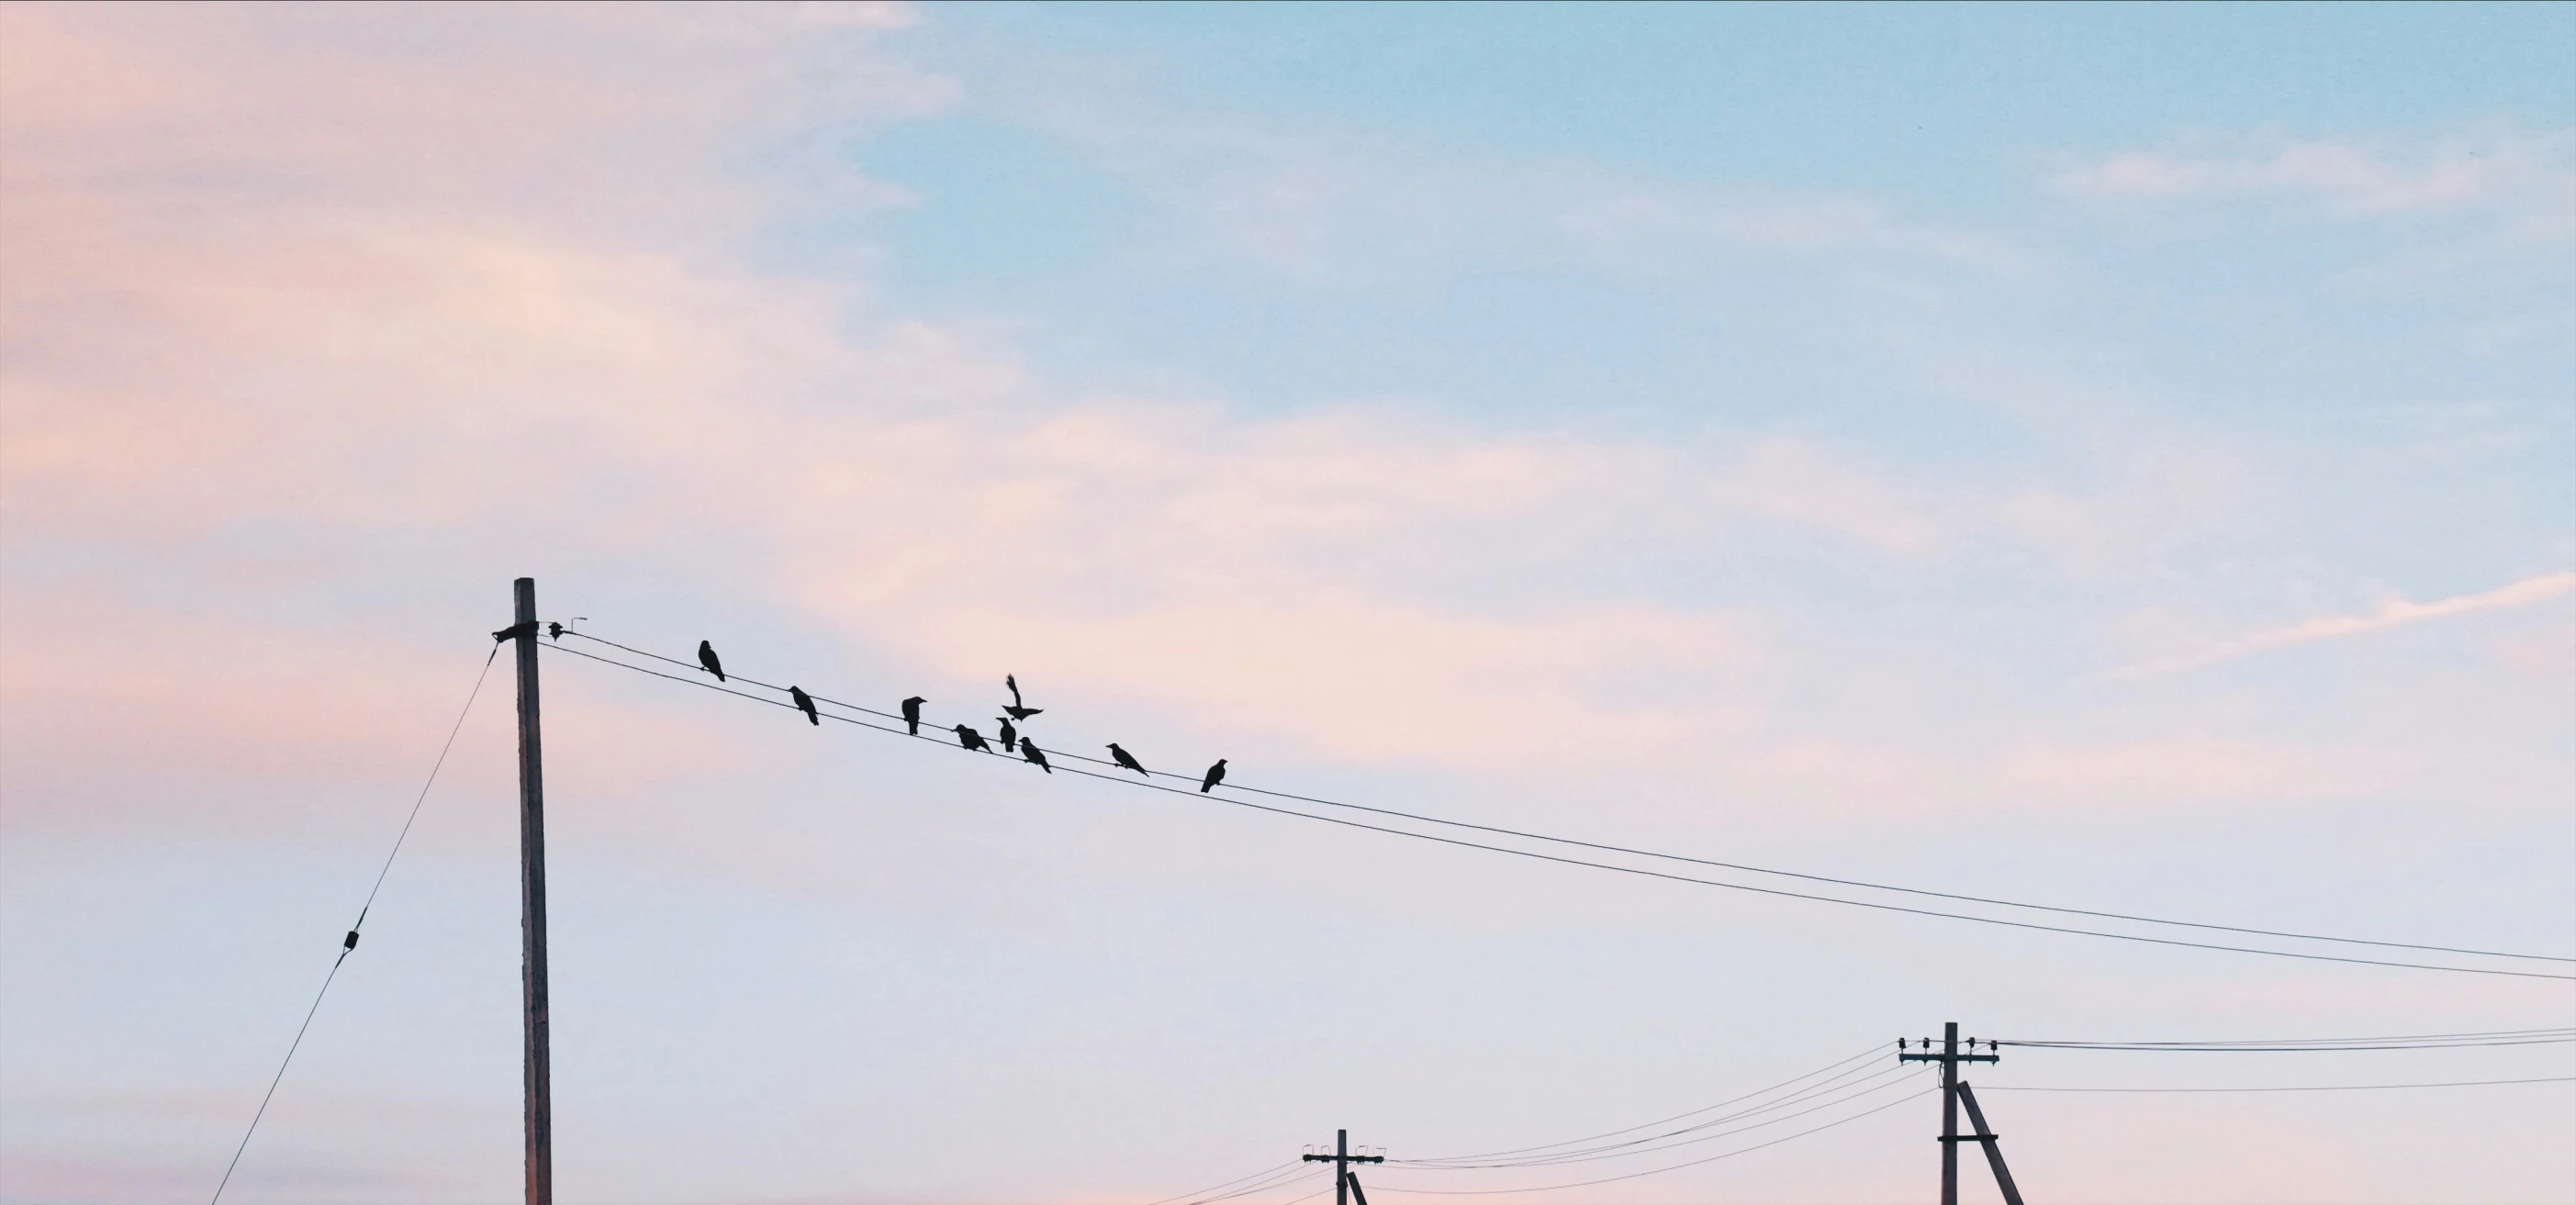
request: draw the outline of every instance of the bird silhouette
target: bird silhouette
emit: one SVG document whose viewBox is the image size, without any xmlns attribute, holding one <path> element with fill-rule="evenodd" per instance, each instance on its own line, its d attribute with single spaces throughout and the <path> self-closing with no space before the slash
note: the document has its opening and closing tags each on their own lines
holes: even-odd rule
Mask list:
<svg viewBox="0 0 2576 1205">
<path fill-rule="evenodd" d="M 1043 753 L 1032 740 L 1022 739 L 1019 743 L 1021 752 L 1025 760 L 1035 764 L 1048 773 L 1053 773 Z"/>
<path fill-rule="evenodd" d="M 1201 793 L 1207 793 L 1216 785 L 1222 782 L 1226 774 L 1226 759 L 1220 759 L 1206 771 L 1201 788 Z"/>
<path fill-rule="evenodd" d="M 1118 766 L 1137 772 L 1141 776 L 1151 777 L 1144 767 L 1127 751 L 1114 742 L 1107 746 Z"/>
<path fill-rule="evenodd" d="M 720 661 L 710 642 L 702 639 L 697 654 L 700 665 L 716 676 L 720 682 L 726 681 L 726 677 Z"/>
<path fill-rule="evenodd" d="M 791 684 L 789 691 L 792 701 L 807 717 L 812 725 L 819 726 L 818 714 L 813 698 L 798 687 Z"/>
<path fill-rule="evenodd" d="M 959 723 L 954 729 L 963 748 L 972 751 L 990 751 L 985 738 L 973 728 Z"/>
<path fill-rule="evenodd" d="M 996 717 L 1000 726 L 998 735 L 1005 752 L 1013 750 L 1018 742 L 1017 731 L 1008 718 Z"/>
<path fill-rule="evenodd" d="M 1006 686 L 1012 693 L 1012 703 L 1002 708 L 1013 720 L 1021 720 L 1042 713 L 1043 709 L 1026 708 L 1014 675 L 1006 675 Z"/>
<path fill-rule="evenodd" d="M 565 625 L 560 622 L 549 622 L 548 627 L 550 639 L 558 641 L 565 630 Z"/>
<path fill-rule="evenodd" d="M 901 704 L 902 714 L 908 726 L 909 735 L 918 735 L 919 731 L 921 705 L 928 700 L 918 695 L 903 700 Z"/>
</svg>

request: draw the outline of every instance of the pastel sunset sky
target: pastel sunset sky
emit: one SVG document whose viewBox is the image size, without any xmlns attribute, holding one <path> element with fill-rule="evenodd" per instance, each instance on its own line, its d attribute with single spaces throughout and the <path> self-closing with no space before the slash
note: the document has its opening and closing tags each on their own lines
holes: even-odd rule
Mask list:
<svg viewBox="0 0 2576 1205">
<path fill-rule="evenodd" d="M 1766 867 L 2129 914 L 2576 956 L 2576 6 L 8 5 L 0 21 L 0 1204 L 161 1205 L 209 1196 L 528 575 L 548 619 L 683 659 L 706 638 L 741 675 L 986 729 L 1016 674 L 1048 747 L 1193 773 L 1222 756 L 1238 784 Z M 2576 983 L 2250 957 L 1866 912 L 1444 847 L 970 757 L 546 653 L 558 1198 L 570 1205 L 1141 1205 L 1289 1161 L 1339 1127 L 1401 1159 L 1547 1144 L 1683 1113 L 1957 1021 L 1978 1037 L 2165 1040 L 2439 1033 L 2576 1025 Z M 517 801 L 505 653 L 224 1200 L 372 1205 L 508 1202 L 519 1194 Z M 2576 1076 L 2569 1045 L 2277 1058 L 2008 1050 L 1985 1103 L 2032 1200 L 2110 1205 L 2527 1205 L 2576 1197 L 2576 1083 L 2342 1093 L 2042 1094 L 2005 1087 L 2280 1087 Z M 1939 1113 L 1930 1095 L 1781 1145 L 1616 1184 L 1471 1199 L 1407 1194 L 1571 1183 L 1569 1169 L 1370 1172 L 1379 1205 L 1928 1202 Z M 1236 1202 L 1288 1205 L 1324 1183 L 1292 1179 Z"/>
</svg>

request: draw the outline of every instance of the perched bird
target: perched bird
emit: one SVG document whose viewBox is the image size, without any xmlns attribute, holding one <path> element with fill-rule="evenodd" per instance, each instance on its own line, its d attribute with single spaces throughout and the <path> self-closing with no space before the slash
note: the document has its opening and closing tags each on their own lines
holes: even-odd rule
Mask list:
<svg viewBox="0 0 2576 1205">
<path fill-rule="evenodd" d="M 549 638 L 558 641 L 565 630 L 565 626 L 560 622 L 550 622 L 548 626 Z"/>
<path fill-rule="evenodd" d="M 1006 752 L 1011 751 L 1015 748 L 1018 741 L 1017 732 L 1010 720 L 1006 718 L 996 717 L 1000 725 L 998 735 L 1003 748 Z"/>
<path fill-rule="evenodd" d="M 963 748 L 972 751 L 990 751 L 985 738 L 974 729 L 966 725 L 958 724 L 954 729 Z"/>
<path fill-rule="evenodd" d="M 909 735 L 919 735 L 920 709 L 922 704 L 927 701 L 924 697 L 914 696 L 902 700 L 901 707 L 903 716 L 908 726 Z"/>
<path fill-rule="evenodd" d="M 1041 750 L 1031 740 L 1023 739 L 1019 742 L 1021 752 L 1025 760 L 1035 764 L 1051 775 L 1052 770 Z"/>
<path fill-rule="evenodd" d="M 1006 675 L 1006 686 L 1011 692 L 1013 701 L 1003 709 L 1009 717 L 1015 720 L 1022 720 L 1041 713 L 1043 709 L 1026 708 L 1014 675 Z"/>
<path fill-rule="evenodd" d="M 1132 755 L 1113 741 L 1107 747 L 1118 766 L 1135 771 L 1141 776 L 1149 776 L 1147 771 Z"/>
<path fill-rule="evenodd" d="M 1207 793 L 1216 785 L 1222 782 L 1226 774 L 1226 759 L 1220 759 L 1206 771 L 1201 788 L 1201 793 Z"/>
<path fill-rule="evenodd" d="M 813 698 L 798 687 L 791 685 L 789 691 L 792 701 L 807 717 L 812 725 L 819 726 L 819 717 Z"/>
<path fill-rule="evenodd" d="M 700 665 L 718 678 L 720 682 L 726 681 L 726 677 L 720 661 L 710 642 L 702 639 L 697 654 Z"/>
</svg>

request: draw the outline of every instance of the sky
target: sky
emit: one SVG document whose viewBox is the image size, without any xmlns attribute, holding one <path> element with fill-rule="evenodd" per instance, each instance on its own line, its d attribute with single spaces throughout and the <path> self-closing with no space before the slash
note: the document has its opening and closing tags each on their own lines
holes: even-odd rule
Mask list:
<svg viewBox="0 0 2576 1205">
<path fill-rule="evenodd" d="M 515 1200 L 519 1191 L 517 800 L 508 660 L 475 687 L 520 575 L 550 620 L 681 660 L 709 639 L 737 675 L 989 732 L 1014 674 L 1060 767 L 1115 740 L 1156 769 L 1296 794 L 1729 862 L 2100 911 L 2478 949 L 2576 956 L 2576 7 L 2564 5 L 0 5 L 0 1203 L 157 1205 L 211 1196 L 472 689 L 456 741 L 223 1199 L 421 1205 Z M 2254 957 L 1859 910 L 1442 846 L 963 754 L 543 653 L 558 1198 L 570 1205 L 1143 1205 L 1286 1163 L 1339 1128 L 1400 1160 L 1524 1147 L 1647 1124 L 1858 1056 L 1880 1095 L 1676 1152 L 1532 1170 L 1373 1169 L 1381 1202 L 1502 1188 L 1531 1205 L 1920 1202 L 1933 1193 L 1938 1102 L 1890 1058 L 1897 1037 L 2232 1041 L 2576 1026 L 2569 982 Z M 2039 1094 L 2014 1088 L 2302 1087 L 2576 1077 L 2566 1045 L 2323 1055 L 2167 1055 L 2014 1048 L 1973 1080 L 2032 1199 L 2122 1205 L 2525 1205 L 2576 1193 L 2576 1083 L 2340 1092 Z M 1846 1116 L 1831 1129 L 1662 1174 L 1548 1188 L 1728 1152 Z M 1233 1199 L 1287 1205 L 1324 1185 L 1304 1179 Z"/>
</svg>

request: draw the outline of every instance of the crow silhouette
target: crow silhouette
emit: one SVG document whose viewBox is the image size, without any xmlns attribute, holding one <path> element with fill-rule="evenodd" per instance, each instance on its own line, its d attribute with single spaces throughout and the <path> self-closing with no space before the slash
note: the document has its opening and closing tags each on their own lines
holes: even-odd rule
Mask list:
<svg viewBox="0 0 2576 1205">
<path fill-rule="evenodd" d="M 903 716 L 908 726 L 909 735 L 918 735 L 919 731 L 921 705 L 928 700 L 918 696 L 903 699 L 901 706 Z"/>
<path fill-rule="evenodd" d="M 1006 675 L 1006 686 L 1012 693 L 1012 703 L 1003 709 L 1012 719 L 1021 720 L 1042 713 L 1042 709 L 1027 708 L 1023 705 L 1024 701 L 1013 675 Z"/>
<path fill-rule="evenodd" d="M 1008 718 L 997 717 L 1000 726 L 998 734 L 1000 742 L 1006 752 L 1014 750 L 1018 742 L 1017 731 Z"/>
<path fill-rule="evenodd" d="M 716 676 L 720 682 L 727 680 L 719 658 L 709 642 L 702 639 L 697 654 L 700 665 Z"/>
<path fill-rule="evenodd" d="M 1114 742 L 1107 746 L 1118 766 L 1137 772 L 1141 776 L 1151 777 L 1144 767 L 1127 751 Z"/>
<path fill-rule="evenodd" d="M 1019 743 L 1021 752 L 1025 760 L 1037 765 L 1049 774 L 1053 772 L 1043 753 L 1032 741 L 1024 738 Z"/>
<path fill-rule="evenodd" d="M 1207 793 L 1216 785 L 1222 782 L 1226 774 L 1226 759 L 1220 759 L 1206 771 L 1201 788 L 1201 793 Z"/>
<path fill-rule="evenodd" d="M 966 725 L 960 724 L 955 726 L 955 731 L 962 747 L 971 751 L 990 751 L 985 738 L 974 729 Z"/>
<path fill-rule="evenodd" d="M 789 691 L 792 701 L 807 717 L 812 725 L 819 726 L 819 717 L 813 698 L 798 687 L 791 684 Z"/>
</svg>

